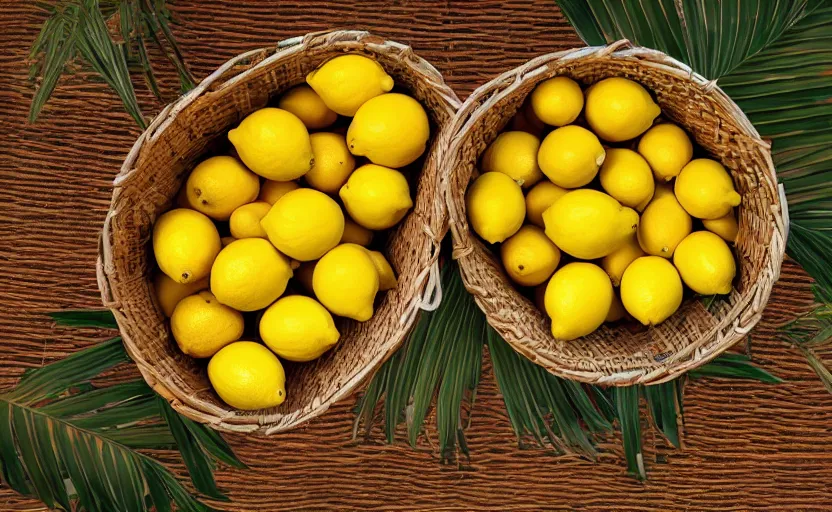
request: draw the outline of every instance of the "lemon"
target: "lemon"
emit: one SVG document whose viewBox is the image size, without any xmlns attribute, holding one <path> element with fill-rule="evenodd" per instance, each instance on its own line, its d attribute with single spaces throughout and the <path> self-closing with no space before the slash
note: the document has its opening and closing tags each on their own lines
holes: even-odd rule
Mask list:
<svg viewBox="0 0 832 512">
<path fill-rule="evenodd" d="M 564 76 L 549 79 L 537 85 L 531 95 L 531 104 L 534 112 L 538 118 L 546 124 L 560 127 L 574 122 L 580 114 L 584 104 L 584 95 L 579 85 L 573 80 Z"/>
<path fill-rule="evenodd" d="M 358 156 L 366 156 L 372 163 L 394 168 L 399 168 L 414 162 L 424 153 L 430 133 L 428 116 L 420 103 L 407 95 L 395 93 L 388 93 L 371 99 L 361 106 L 349 126 L 346 138 L 351 153 Z"/>
<path fill-rule="evenodd" d="M 352 219 L 365 228 L 375 230 L 387 229 L 399 223 L 413 205 L 407 181 L 403 174 L 393 169 L 379 165 L 371 164 L 366 164 L 355 170 L 350 176 L 346 183 L 340 190 L 339 195 L 347 211 Z"/>
<path fill-rule="evenodd" d="M 320 97 L 312 88 L 307 85 L 299 85 L 286 92 L 280 99 L 278 103 L 278 107 L 291 113 L 298 117 L 309 130 L 317 130 L 325 128 L 335 123 L 338 117 L 337 113 L 328 108 L 324 102 Z"/>
<path fill-rule="evenodd" d="M 717 235 L 708 231 L 698 231 L 691 234 L 680 243 L 674 256 L 674 263 L 686 285 L 696 292 L 704 295 L 723 294 L 730 293 L 736 272 L 736 264 L 732 253 L 726 242 Z"/>
<path fill-rule="evenodd" d="M 715 219 L 705 220 L 701 221 L 706 229 L 718 235 L 725 240 L 729 242 L 735 242 L 738 232 L 738 223 L 733 211 L 722 217 Z"/>
<path fill-rule="evenodd" d="M 227 246 L 233 242 L 237 240 L 237 239 L 232 236 L 221 237 L 221 247 L 223 248 Z"/>
<path fill-rule="evenodd" d="M 244 321 L 243 316 L 240 312 L 220 303 L 210 291 L 205 290 L 196 294 L 183 298 L 175 308 L 171 318 L 171 330 L 174 338 L 183 353 L 193 357 L 200 358 L 210 357 L 223 347 L 237 340 L 242 336 L 244 328 Z"/>
<path fill-rule="evenodd" d="M 341 244 L 330 251 L 315 264 L 313 276 L 313 287 L 316 297 L 329 311 L 337 315 L 363 322 L 372 318 L 374 298 L 379 289 L 379 274 L 371 256 L 363 247 L 353 244 Z"/>
<path fill-rule="evenodd" d="M 547 237 L 541 228 L 529 225 L 525 225 L 515 234 L 509 238 L 501 245 L 500 252 L 504 268 L 513 281 L 522 286 L 536 286 L 546 281 L 552 274 L 558 265 L 561 256 L 560 251 Z"/>
<path fill-rule="evenodd" d="M 630 208 L 624 207 L 612 197 L 601 192 L 589 189 L 582 189 L 569 192 L 555 202 L 543 215 L 546 235 L 564 252 L 581 259 L 594 259 L 606 256 L 622 246 L 636 231 L 639 220 L 638 214 Z"/>
<path fill-rule="evenodd" d="M 339 56 L 329 60 L 320 66 L 306 77 L 306 81 L 322 99 L 326 106 L 338 114 L 352 117 L 365 102 L 392 89 L 394 85 L 394 81 L 377 62 L 364 56 L 351 54 Z"/>
<path fill-rule="evenodd" d="M 297 182 L 291 181 L 281 181 L 265 180 L 261 186 L 260 193 L 258 200 L 266 202 L 272 205 L 278 201 L 282 196 L 291 191 L 296 190 L 300 187 Z"/>
<path fill-rule="evenodd" d="M 693 153 L 693 148 L 690 138 L 681 128 L 673 124 L 666 123 L 657 125 L 649 129 L 641 138 L 638 145 L 638 152 L 646 159 L 658 181 L 669 181 L 680 173 L 683 167 L 691 160 Z"/>
<path fill-rule="evenodd" d="M 623 245 L 603 258 L 601 262 L 602 267 L 610 277 L 613 286 L 619 286 L 623 275 L 627 267 L 636 259 L 646 255 L 640 246 L 635 236 L 631 236 Z"/>
<path fill-rule="evenodd" d="M 281 181 L 289 181 L 303 176 L 312 167 L 313 157 L 310 139 L 307 129 L 299 118 L 288 111 L 276 108 L 263 108 L 248 115 L 236 128 L 229 131 L 228 137 L 244 164 L 255 173 L 270 180 Z"/>
<path fill-rule="evenodd" d="M 377 251 L 367 250 L 374 264 L 379 276 L 379 291 L 385 291 L 397 287 L 397 279 L 395 273 L 387 259 L 381 252 Z"/>
<path fill-rule="evenodd" d="M 314 270 L 317 262 L 313 261 L 311 262 L 307 262 L 301 263 L 299 267 L 294 272 L 294 276 L 305 290 L 314 294 L 313 281 Z"/>
<path fill-rule="evenodd" d="M 220 237 L 215 225 L 207 216 L 194 210 L 181 208 L 168 211 L 159 217 L 154 226 L 152 240 L 154 254 L 159 268 L 177 283 L 186 284 L 195 282 L 208 276 L 214 261 L 221 248 Z"/>
<path fill-rule="evenodd" d="M 314 157 L 314 164 L 310 170 L 305 176 L 307 183 L 313 188 L 328 194 L 333 194 L 338 192 L 355 168 L 355 159 L 348 149 L 343 134 L 321 132 L 310 135 Z"/>
<path fill-rule="evenodd" d="M 534 112 L 530 101 L 526 101 L 526 102 L 511 120 L 510 126 L 510 130 L 515 131 L 523 131 L 539 138 L 542 134 L 546 127 L 546 125 L 538 118 Z"/>
<path fill-rule="evenodd" d="M 600 182 L 603 189 L 622 204 L 640 211 L 644 210 L 654 193 L 655 185 L 651 168 L 643 157 L 636 152 L 626 148 L 613 148 L 607 150 L 605 160 L 600 170 Z"/>
<path fill-rule="evenodd" d="M 548 134 L 541 144 L 538 156 L 538 162 L 541 170 L 553 183 L 564 188 L 576 188 L 589 184 L 595 177 L 599 168 L 605 159 L 605 151 L 595 134 L 579 126 L 569 125 L 556 129 Z"/>
<path fill-rule="evenodd" d="M 606 273 L 595 264 L 583 262 L 575 262 L 566 265 L 554 273 L 546 288 L 544 300 L 546 311 L 552 321 L 552 334 L 556 339 L 569 341 L 591 333 L 603 324 L 611 307 L 614 294 L 612 285 Z"/>
<path fill-rule="evenodd" d="M 605 319 L 605 322 L 610 323 L 616 322 L 621 320 L 625 318 L 627 313 L 623 306 L 619 297 L 614 294 L 611 306 L 609 311 Z"/>
<path fill-rule="evenodd" d="M 262 345 L 251 341 L 239 341 L 226 346 L 214 355 L 208 365 L 208 377 L 214 389 L 223 401 L 235 408 L 243 410 L 254 410 L 274 407 L 283 403 L 286 397 L 285 382 L 285 372 L 278 358 L 268 349 Z"/>
<path fill-rule="evenodd" d="M 610 142 L 618 142 L 632 139 L 640 135 L 650 128 L 654 120 L 661 112 L 660 107 L 655 103 L 647 90 L 636 82 L 620 77 L 612 77 L 600 81 L 590 87 L 586 93 L 586 108 L 585 113 L 588 124 L 599 137 Z"/>
<path fill-rule="evenodd" d="M 288 261 L 266 240 L 259 238 L 248 238 L 233 242 L 221 251 L 213 265 L 210 278 L 211 290 L 221 303 L 241 311 L 254 311 L 266 307 L 282 295 L 292 274 Z"/>
<path fill-rule="evenodd" d="M 316 359 L 336 344 L 340 336 L 330 313 L 317 301 L 311 298 L 299 295 L 283 297 L 267 308 L 260 319 L 259 328 L 260 336 L 265 344 L 280 357 L 291 361 L 304 362 Z"/>
<path fill-rule="evenodd" d="M 208 278 L 204 278 L 187 284 L 181 284 L 175 281 L 162 272 L 158 272 L 154 278 L 154 287 L 156 296 L 159 304 L 165 316 L 170 317 L 173 313 L 175 307 L 182 299 L 197 292 L 209 288 Z"/>
<path fill-rule="evenodd" d="M 551 206 L 558 199 L 569 191 L 554 184 L 547 180 L 544 180 L 533 187 L 528 191 L 525 198 L 526 212 L 526 217 L 530 223 L 541 228 L 545 227 L 543 220 L 543 212 Z"/>
<path fill-rule="evenodd" d="M 655 191 L 654 197 L 642 213 L 637 233 L 640 246 L 648 254 L 667 258 L 671 258 L 677 246 L 692 230 L 692 221 L 690 215 L 682 208 L 669 186 L 665 185 L 657 185 Z"/>
<path fill-rule="evenodd" d="M 525 217 L 525 201 L 521 188 L 516 182 L 506 175 L 501 173 L 483 173 L 470 186 L 466 195 L 466 206 L 469 219 L 472 227 L 477 234 L 489 243 L 497 243 L 505 240 L 517 232 L 522 225 Z"/>
<path fill-rule="evenodd" d="M 345 216 L 344 232 L 339 243 L 352 243 L 366 247 L 372 242 L 373 236 L 373 232 L 370 230 L 361 226 Z"/>
<path fill-rule="evenodd" d="M 229 224 L 232 236 L 237 239 L 250 238 L 267 238 L 267 235 L 260 222 L 270 210 L 272 205 L 264 201 L 258 201 L 241 206 L 234 211 L 231 215 Z"/>
<path fill-rule="evenodd" d="M 230 156 L 216 156 L 205 160 L 195 167 L 188 179 L 185 186 L 189 205 L 193 208 L 216 220 L 228 220 L 232 212 L 238 207 L 251 202 L 257 198 L 260 186 L 259 178 L 253 173 L 244 167 L 237 159 Z"/>
<path fill-rule="evenodd" d="M 340 207 L 332 198 L 321 192 L 312 189 L 302 188 L 287 193 L 273 205 L 271 209 L 261 222 L 272 244 L 284 254 L 300 262 L 318 259 L 338 244 L 343 233 L 344 225 L 344 216 Z"/>
<path fill-rule="evenodd" d="M 672 315 L 681 305 L 683 293 L 682 282 L 676 269 L 668 260 L 658 256 L 644 256 L 633 261 L 624 273 L 621 282 L 620 290 L 622 303 L 627 312 L 644 325 L 657 325 Z"/>
<path fill-rule="evenodd" d="M 509 131 L 501 133 L 487 149 L 483 155 L 482 172 L 500 172 L 507 175 L 516 181 L 524 188 L 530 188 L 544 177 L 537 164 L 537 156 L 541 141 L 533 135 L 522 131 Z"/>
<path fill-rule="evenodd" d="M 726 170 L 720 163 L 710 159 L 695 159 L 688 163 L 682 170 L 675 182 L 675 193 L 682 207 L 692 216 L 702 219 L 716 219 L 722 217 L 731 212 L 733 207 L 738 206 L 741 201 L 741 197 L 735 190 L 730 176 Z"/>
</svg>

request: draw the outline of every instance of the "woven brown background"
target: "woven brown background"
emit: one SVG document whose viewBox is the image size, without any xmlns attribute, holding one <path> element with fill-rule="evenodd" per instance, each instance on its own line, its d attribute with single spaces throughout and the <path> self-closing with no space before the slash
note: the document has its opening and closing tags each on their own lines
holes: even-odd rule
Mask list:
<svg viewBox="0 0 832 512">
<path fill-rule="evenodd" d="M 754 333 L 752 348 L 756 362 L 789 382 L 778 386 L 723 380 L 700 381 L 687 386 L 685 449 L 672 451 L 651 434 L 646 438 L 649 482 L 642 484 L 625 475 L 618 440 L 605 441 L 599 465 L 537 449 L 518 449 L 492 378 L 487 369 L 468 439 L 473 461 L 466 468 L 440 466 L 427 443 L 417 451 L 398 445 L 386 446 L 377 434 L 370 444 L 355 445 L 351 440 L 351 401 L 338 406 L 309 427 L 262 441 L 234 435 L 227 437 L 251 471 L 218 470 L 219 485 L 233 498 L 230 510 L 324 509 L 467 510 L 579 509 L 584 510 L 819 510 L 832 508 L 832 399 L 799 355 L 776 339 L 774 326 L 787 320 L 811 302 L 806 275 L 787 262 L 765 318 Z M 44 17 L 25 1 L 2 0 L 0 12 L 0 234 L 0 389 L 13 385 L 24 368 L 40 366 L 103 339 L 104 332 L 53 327 L 42 313 L 61 308 L 99 307 L 94 268 L 98 232 L 109 204 L 111 181 L 139 131 L 107 87 L 79 71 L 63 81 L 37 125 L 28 125 L 25 118 L 31 96 L 25 58 Z M 172 9 L 181 23 L 174 31 L 195 75 L 200 79 L 235 54 L 307 32 L 333 28 L 363 28 L 408 44 L 438 67 L 462 98 L 490 78 L 537 55 L 581 44 L 551 0 L 531 1 L 450 0 L 325 2 L 227 0 L 212 2 L 176 2 Z M 39 510 L 40 506 L 0 486 L 0 510 Z M 160 108 L 139 83 L 142 104 L 149 115 Z M 179 472 L 183 464 L 173 453 L 155 453 Z M 163 65 L 163 86 L 175 97 L 175 80 Z M 137 376 L 130 367 L 116 377 Z"/>
</svg>

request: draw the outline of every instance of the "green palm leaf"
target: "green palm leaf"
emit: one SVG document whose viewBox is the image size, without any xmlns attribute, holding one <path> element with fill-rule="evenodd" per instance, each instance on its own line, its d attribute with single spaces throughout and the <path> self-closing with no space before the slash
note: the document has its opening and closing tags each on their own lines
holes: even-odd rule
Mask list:
<svg viewBox="0 0 832 512">
<path fill-rule="evenodd" d="M 49 507 L 67 510 L 111 511 L 171 510 L 171 502 L 180 510 L 203 511 L 212 510 L 186 491 L 180 482 L 160 463 L 136 450 L 179 448 L 196 489 L 206 496 L 219 500 L 227 499 L 217 488 L 213 477 L 214 459 L 239 467 L 244 467 L 218 434 L 175 413 L 167 402 L 152 391 L 144 381 L 130 381 L 103 388 L 94 387 L 89 381 L 104 372 L 129 360 L 119 337 L 112 339 L 26 374 L 16 387 L 0 394 L 0 476 L 10 487 L 23 494 L 38 497 Z M 109 321 L 101 312 L 65 312 L 52 315 L 57 322 L 100 327 Z"/>
<path fill-rule="evenodd" d="M 707 78 L 716 79 L 723 89 L 743 110 L 763 137 L 771 140 L 773 157 L 779 178 L 784 185 L 788 199 L 791 227 L 787 250 L 819 283 L 832 290 L 832 274 L 826 265 L 832 254 L 832 149 L 828 142 L 828 132 L 832 125 L 832 80 L 828 73 L 832 60 L 832 4 L 827 0 L 665 0 L 649 2 L 638 0 L 558 0 L 559 6 L 587 44 L 598 45 L 626 37 L 636 44 L 661 50 L 682 61 Z"/>
</svg>

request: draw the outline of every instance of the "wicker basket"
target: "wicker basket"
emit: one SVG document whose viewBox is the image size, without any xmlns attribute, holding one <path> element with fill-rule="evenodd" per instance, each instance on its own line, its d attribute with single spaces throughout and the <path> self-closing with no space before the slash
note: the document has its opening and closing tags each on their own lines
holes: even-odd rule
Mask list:
<svg viewBox="0 0 832 512">
<path fill-rule="evenodd" d="M 174 104 L 168 105 L 137 140 L 114 182 L 113 198 L 100 241 L 98 280 L 104 303 L 116 316 L 126 348 L 148 383 L 182 414 L 221 430 L 271 434 L 289 429 L 323 413 L 333 403 L 349 394 L 399 347 L 421 310 L 435 307 L 440 299 L 437 261 L 440 241 L 447 230 L 447 215 L 439 189 L 438 131 L 449 123 L 460 102 L 435 68 L 414 54 L 409 47 L 358 31 L 339 31 L 289 39 L 274 47 L 251 51 L 230 60 Z M 387 293 L 371 321 L 338 326 L 342 334 L 338 347 L 311 364 L 287 364 L 287 401 L 279 407 L 260 411 L 238 411 L 219 400 L 209 385 L 203 365 L 180 353 L 170 335 L 168 324 L 156 302 L 150 277 L 154 265 L 149 239 L 155 218 L 168 209 L 189 171 L 204 154 L 225 144 L 225 133 L 250 112 L 265 106 L 285 89 L 304 82 L 305 76 L 323 61 L 346 52 L 361 53 L 376 59 L 395 80 L 428 108 L 433 138 L 417 183 L 414 210 L 391 232 L 386 253 L 398 276 L 400 285 Z"/>
<path fill-rule="evenodd" d="M 454 257 L 458 259 L 465 284 L 487 316 L 489 323 L 518 351 L 555 374 L 580 381 L 608 385 L 646 384 L 664 382 L 704 363 L 742 339 L 759 320 L 783 261 L 788 222 L 785 200 L 777 184 L 768 144 L 761 139 L 744 114 L 715 84 L 694 73 L 689 67 L 655 50 L 633 47 L 625 40 L 609 46 L 585 48 L 541 56 L 480 86 L 463 104 L 452 124 L 448 152 L 443 158 L 443 170 L 447 173 L 445 190 L 454 240 Z M 665 115 L 687 129 L 701 146 L 717 157 L 730 171 L 743 200 L 739 213 L 739 234 L 736 245 L 738 260 L 738 279 L 728 301 L 715 304 L 709 312 L 699 300 L 687 300 L 674 316 L 657 327 L 636 333 L 624 326 L 604 326 L 591 335 L 568 343 L 552 338 L 547 317 L 511 284 L 498 259 L 470 232 L 465 209 L 465 193 L 481 154 L 498 135 L 538 83 L 556 75 L 566 75 L 586 85 L 616 75 L 638 81 L 654 92 Z"/>
</svg>

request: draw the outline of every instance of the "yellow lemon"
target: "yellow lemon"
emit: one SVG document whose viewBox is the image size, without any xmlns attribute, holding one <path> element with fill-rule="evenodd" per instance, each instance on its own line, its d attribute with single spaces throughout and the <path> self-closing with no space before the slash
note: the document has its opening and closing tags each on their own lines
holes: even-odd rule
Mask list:
<svg viewBox="0 0 832 512">
<path fill-rule="evenodd" d="M 541 228 L 545 227 L 543 219 L 543 212 L 551 206 L 558 199 L 567 193 L 569 190 L 560 187 L 547 180 L 543 180 L 528 191 L 525 197 L 526 213 L 526 217 L 530 223 Z"/>
<path fill-rule="evenodd" d="M 373 312 L 373 301 L 379 289 L 379 275 L 373 260 L 367 250 L 355 244 L 341 244 L 330 251 L 315 264 L 313 276 L 313 290 L 318 299 L 331 313 L 363 322 L 371 319 Z"/>
<path fill-rule="evenodd" d="M 627 313 L 623 306 L 619 297 L 614 294 L 611 306 L 606 318 L 605 317 L 605 322 L 610 323 L 616 322 L 621 320 L 625 318 Z"/>
<path fill-rule="evenodd" d="M 378 251 L 367 250 L 374 264 L 379 276 L 379 291 L 385 291 L 397 287 L 397 279 L 395 273 L 390 264 L 383 254 Z"/>
<path fill-rule="evenodd" d="M 698 231 L 691 234 L 680 243 L 674 256 L 674 262 L 685 283 L 689 287 L 696 292 L 705 295 L 730 293 L 736 272 L 736 264 L 732 253 L 726 242 L 717 235 L 708 231 Z"/>
<path fill-rule="evenodd" d="M 722 217 L 715 219 L 706 219 L 702 221 L 703 224 L 706 229 L 718 235 L 728 242 L 735 242 L 738 232 L 738 223 L 733 211 Z"/>
<path fill-rule="evenodd" d="M 217 156 L 208 159 L 197 165 L 191 173 L 185 185 L 189 205 L 198 211 L 216 220 L 228 220 L 231 214 L 236 208 L 253 201 L 257 198 L 260 187 L 259 177 L 244 167 L 237 159 L 230 156 Z"/>
<path fill-rule="evenodd" d="M 209 288 L 209 283 L 207 277 L 187 284 L 181 284 L 175 281 L 162 272 L 158 272 L 154 278 L 154 289 L 159 304 L 165 316 L 170 318 L 176 306 L 182 299 L 197 292 Z"/>
<path fill-rule="evenodd" d="M 548 134 L 541 144 L 538 154 L 538 162 L 541 170 L 553 183 L 564 188 L 577 188 L 589 184 L 595 177 L 599 168 L 605 159 L 605 151 L 595 134 L 579 126 L 569 125 L 557 129 Z"/>
<path fill-rule="evenodd" d="M 229 131 L 228 137 L 244 164 L 255 173 L 267 179 L 278 181 L 289 181 L 303 176 L 312 167 L 313 157 L 310 139 L 307 129 L 299 118 L 288 111 L 276 108 L 264 108 L 254 112 L 242 120 L 238 127 Z"/>
<path fill-rule="evenodd" d="M 261 222 L 272 244 L 284 254 L 300 262 L 315 260 L 337 245 L 342 236 L 344 227 L 344 216 L 340 207 L 332 198 L 321 192 L 312 189 L 302 188 L 287 193 L 275 204 Z"/>
<path fill-rule="evenodd" d="M 286 399 L 285 380 L 285 372 L 278 358 L 268 349 L 262 345 L 251 341 L 239 341 L 226 346 L 214 355 L 208 365 L 208 377 L 214 389 L 223 401 L 235 408 L 243 410 L 253 410 L 275 407 L 281 404 Z"/>
<path fill-rule="evenodd" d="M 648 254 L 667 258 L 671 258 L 677 246 L 692 231 L 692 221 L 690 216 L 681 206 L 670 188 L 666 185 L 658 185 L 655 190 L 654 197 L 642 213 L 638 229 L 638 241 L 643 250 Z"/>
<path fill-rule="evenodd" d="M 205 290 L 196 294 L 183 298 L 176 307 L 171 317 L 171 330 L 174 338 L 182 352 L 192 357 L 201 358 L 209 357 L 225 346 L 237 340 L 242 336 L 244 328 L 244 319 L 240 312 L 220 303 L 210 291 Z"/>
<path fill-rule="evenodd" d="M 358 168 L 352 173 L 344 186 L 340 189 L 339 194 L 345 208 L 353 220 L 365 228 L 375 230 L 387 229 L 399 223 L 413 205 L 407 181 L 403 174 L 393 169 L 379 165 L 367 164 Z"/>
<path fill-rule="evenodd" d="M 260 223 L 262 219 L 269 211 L 272 205 L 264 201 L 258 201 L 238 207 L 231 215 L 229 224 L 232 236 L 237 239 L 250 238 L 267 238 L 267 235 Z"/>
<path fill-rule="evenodd" d="M 619 286 L 622 277 L 628 266 L 636 259 L 645 255 L 645 253 L 640 246 L 635 236 L 631 236 L 621 247 L 604 257 L 601 262 L 602 267 L 610 277 L 613 286 Z"/>
<path fill-rule="evenodd" d="M 428 116 L 420 103 L 405 94 L 389 93 L 371 99 L 361 106 L 349 126 L 346 138 L 351 153 L 358 156 L 366 156 L 372 163 L 394 168 L 399 168 L 414 162 L 424 153 L 430 132 Z"/>
<path fill-rule="evenodd" d="M 682 207 L 692 216 L 702 219 L 716 219 L 722 217 L 731 212 L 733 207 L 738 206 L 741 201 L 741 197 L 735 190 L 730 176 L 726 170 L 720 163 L 710 159 L 694 159 L 684 167 L 675 182 L 675 193 Z"/>
<path fill-rule="evenodd" d="M 266 307 L 282 295 L 292 275 L 292 271 L 287 260 L 267 241 L 260 238 L 248 238 L 233 242 L 221 251 L 213 265 L 210 278 L 211 290 L 219 302 L 240 311 L 254 311 Z"/>
<path fill-rule="evenodd" d="M 564 76 L 549 79 L 537 85 L 531 95 L 531 104 L 534 112 L 538 118 L 548 125 L 559 126 L 567 125 L 575 121 L 583 109 L 584 101 L 584 95 L 579 85 L 573 80 Z"/>
<path fill-rule="evenodd" d="M 563 251 L 577 258 L 584 259 L 594 259 L 606 256 L 622 246 L 636 231 L 639 220 L 638 214 L 630 208 L 624 207 L 612 197 L 601 192 L 589 189 L 582 189 L 569 192 L 555 202 L 543 215 L 546 235 Z"/>
<path fill-rule="evenodd" d="M 552 274 L 558 265 L 561 256 L 560 251 L 547 237 L 541 228 L 529 225 L 525 225 L 515 234 L 509 238 L 501 245 L 500 252 L 504 268 L 513 281 L 522 286 L 536 286 L 546 281 Z"/>
<path fill-rule="evenodd" d="M 260 336 L 265 344 L 280 357 L 291 361 L 304 362 L 316 359 L 336 344 L 340 336 L 330 313 L 317 301 L 311 298 L 299 295 L 283 297 L 267 308 L 260 319 L 259 328 Z"/>
<path fill-rule="evenodd" d="M 306 77 L 306 81 L 330 109 L 341 115 L 352 117 L 365 102 L 392 89 L 394 85 L 394 81 L 377 62 L 364 56 L 351 54 L 336 57 L 327 61 Z"/>
<path fill-rule="evenodd" d="M 622 204 L 640 211 L 644 210 L 654 193 L 655 184 L 650 167 L 643 157 L 636 152 L 629 149 L 619 148 L 612 148 L 606 151 L 606 158 L 600 170 L 600 181 L 603 189 Z"/>
<path fill-rule="evenodd" d="M 657 325 L 672 315 L 681 305 L 683 294 L 682 282 L 676 269 L 668 260 L 658 256 L 644 256 L 633 261 L 624 273 L 621 282 L 620 290 L 622 303 L 627 312 L 644 325 Z"/>
<path fill-rule="evenodd" d="M 512 119 L 510 125 L 510 130 L 515 131 L 522 131 L 533 135 L 539 138 L 542 134 L 546 127 L 546 125 L 538 118 L 534 112 L 530 101 L 527 101 L 515 115 Z"/>
<path fill-rule="evenodd" d="M 220 237 L 215 225 L 207 216 L 194 210 L 181 208 L 168 211 L 159 217 L 154 226 L 152 240 L 154 254 L 159 268 L 172 279 L 178 283 L 185 284 L 195 282 L 208 276 L 214 261 L 221 248 Z"/>
<path fill-rule="evenodd" d="M 655 103 L 647 90 L 636 82 L 620 77 L 612 77 L 600 81 L 589 88 L 586 93 L 586 118 L 589 125 L 596 134 L 603 139 L 612 142 L 618 142 L 632 139 L 640 135 L 650 128 L 654 120 L 661 112 L 660 107 Z"/>
<path fill-rule="evenodd" d="M 339 243 L 352 243 L 366 247 L 372 242 L 373 236 L 373 231 L 363 227 L 356 223 L 351 219 L 345 217 L 344 231 Z"/>
<path fill-rule="evenodd" d="M 286 92 L 279 100 L 278 107 L 291 113 L 298 117 L 309 130 L 313 129 L 317 130 L 325 128 L 331 125 L 337 120 L 338 116 L 335 112 L 328 108 L 324 102 L 320 97 L 312 88 L 307 85 L 299 85 Z"/>
<path fill-rule="evenodd" d="M 693 153 L 693 148 L 690 138 L 681 128 L 673 124 L 667 123 L 657 125 L 649 129 L 641 138 L 638 145 L 638 152 L 646 159 L 658 181 L 669 181 L 680 173 L 683 167 L 691 160 Z"/>
<path fill-rule="evenodd" d="M 516 181 L 524 188 L 529 188 L 542 179 L 543 175 L 538 166 L 537 157 L 540 144 L 540 140 L 533 135 L 522 131 L 510 131 L 501 133 L 487 149 L 483 155 L 482 172 L 500 172 L 507 175 Z"/>
<path fill-rule="evenodd" d="M 300 187 L 297 182 L 291 181 L 281 181 L 265 180 L 261 187 L 260 194 L 257 200 L 266 202 L 272 205 L 278 201 L 282 196 L 291 191 L 296 190 Z"/>
<path fill-rule="evenodd" d="M 232 236 L 221 237 L 221 247 L 223 248 L 227 246 L 233 242 L 237 240 L 237 239 Z"/>
<path fill-rule="evenodd" d="M 501 173 L 483 173 L 469 187 L 466 196 L 466 206 L 469 220 L 474 231 L 481 237 L 489 243 L 496 243 L 504 241 L 518 231 L 522 225 L 525 217 L 525 201 L 521 188 L 516 182 L 506 175 Z"/>
<path fill-rule="evenodd" d="M 294 276 L 305 290 L 314 294 L 313 281 L 314 270 L 317 262 L 313 261 L 309 262 L 301 263 L 299 267 L 294 272 Z"/>
<path fill-rule="evenodd" d="M 342 187 L 355 167 L 355 159 L 348 149 L 343 134 L 321 132 L 310 135 L 314 157 L 314 165 L 305 176 L 306 182 L 313 188 L 328 194 L 334 194 Z"/>
<path fill-rule="evenodd" d="M 598 328 L 605 320 L 612 304 L 614 294 L 612 285 L 606 273 L 595 264 L 583 262 L 574 262 L 566 265 L 554 273 L 547 286 L 544 299 L 546 311 L 552 322 L 552 334 L 556 339 L 569 341 L 589 334 Z"/>
</svg>

